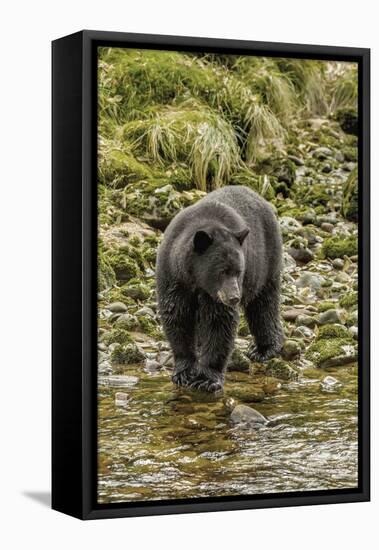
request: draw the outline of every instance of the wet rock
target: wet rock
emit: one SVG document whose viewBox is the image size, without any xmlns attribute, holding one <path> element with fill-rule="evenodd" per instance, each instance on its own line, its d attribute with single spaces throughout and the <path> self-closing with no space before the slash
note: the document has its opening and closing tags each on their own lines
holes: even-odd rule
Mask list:
<svg viewBox="0 0 379 550">
<path fill-rule="evenodd" d="M 331 376 L 326 376 L 322 381 L 320 384 L 322 390 L 326 392 L 333 392 L 341 388 L 342 384 L 335 378 Z"/>
<path fill-rule="evenodd" d="M 150 373 L 154 373 L 158 372 L 162 368 L 161 364 L 157 361 L 153 359 L 146 359 L 144 367 L 144 370 Z"/>
<path fill-rule="evenodd" d="M 301 352 L 301 349 L 299 343 L 295 340 L 293 340 L 289 339 L 284 342 L 281 352 L 282 357 L 287 360 L 291 360 L 299 356 Z"/>
<path fill-rule="evenodd" d="M 316 273 L 307 272 L 303 272 L 299 279 L 295 283 L 298 288 L 308 287 L 315 291 L 321 288 L 325 282 L 325 278 L 322 276 Z"/>
<path fill-rule="evenodd" d="M 226 397 L 223 399 L 223 403 L 224 405 L 227 410 L 231 411 L 235 408 L 237 404 L 236 400 L 232 397 Z"/>
<path fill-rule="evenodd" d="M 267 375 L 277 378 L 290 381 L 291 380 L 297 380 L 298 376 L 298 371 L 296 370 L 287 363 L 281 359 L 277 358 L 273 358 L 267 363 L 266 372 Z"/>
<path fill-rule="evenodd" d="M 337 323 L 341 323 L 342 317 L 340 311 L 335 309 L 330 309 L 320 314 L 318 320 L 319 324 L 323 325 Z"/>
<path fill-rule="evenodd" d="M 241 404 L 236 406 L 233 410 L 231 414 L 231 419 L 233 423 L 238 424 L 244 424 L 250 426 L 267 424 L 268 420 L 260 413 L 256 410 L 246 405 Z"/>
<path fill-rule="evenodd" d="M 98 382 L 100 386 L 110 386 L 131 387 L 138 383 L 139 378 L 135 376 L 121 375 L 111 375 L 107 376 L 99 376 Z"/>
<path fill-rule="evenodd" d="M 249 372 L 250 362 L 249 360 L 243 352 L 236 347 L 233 352 L 229 361 L 228 368 L 229 371 Z"/>
<path fill-rule="evenodd" d="M 120 302 L 116 302 L 112 303 L 106 308 L 113 313 L 123 313 L 127 312 L 127 307 L 124 303 Z"/>
<path fill-rule="evenodd" d="M 130 399 L 129 398 L 128 394 L 124 392 L 116 392 L 115 395 L 115 406 L 120 407 L 127 407 L 129 404 Z"/>
</svg>

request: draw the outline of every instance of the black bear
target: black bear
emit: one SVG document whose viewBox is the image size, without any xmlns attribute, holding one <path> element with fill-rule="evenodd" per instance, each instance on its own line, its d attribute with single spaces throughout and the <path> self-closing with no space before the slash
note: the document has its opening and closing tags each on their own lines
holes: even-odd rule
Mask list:
<svg viewBox="0 0 379 550">
<path fill-rule="evenodd" d="M 283 337 L 280 315 L 280 280 L 282 249 L 282 242 L 278 223 L 271 205 L 256 193 L 243 186 L 228 186 L 212 192 L 195 204 L 178 213 L 168 226 L 158 252 L 156 273 L 158 306 L 163 327 L 174 354 L 175 366 L 172 380 L 177 385 L 214 392 L 222 389 L 227 362 L 232 351 L 239 320 L 239 303 L 243 307 L 250 330 L 255 340 L 255 346 L 250 346 L 249 355 L 252 360 L 263 361 L 277 354 L 281 349 Z"/>
</svg>

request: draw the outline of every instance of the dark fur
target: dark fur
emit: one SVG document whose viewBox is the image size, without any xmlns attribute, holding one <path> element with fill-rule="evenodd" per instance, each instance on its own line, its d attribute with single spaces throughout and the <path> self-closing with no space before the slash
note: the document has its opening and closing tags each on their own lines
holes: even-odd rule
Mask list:
<svg viewBox="0 0 379 550">
<path fill-rule="evenodd" d="M 261 197 L 247 188 L 239 186 L 230 186 L 210 193 L 196 204 L 181 211 L 168 226 L 158 252 L 157 267 L 157 292 L 160 317 L 175 357 L 174 384 L 215 392 L 222 389 L 227 362 L 232 351 L 239 320 L 239 302 L 243 308 L 256 345 L 249 352 L 251 359 L 263 361 L 277 354 L 281 348 L 283 336 L 279 313 L 280 295 L 280 278 L 282 247 L 280 232 L 272 207 Z"/>
</svg>

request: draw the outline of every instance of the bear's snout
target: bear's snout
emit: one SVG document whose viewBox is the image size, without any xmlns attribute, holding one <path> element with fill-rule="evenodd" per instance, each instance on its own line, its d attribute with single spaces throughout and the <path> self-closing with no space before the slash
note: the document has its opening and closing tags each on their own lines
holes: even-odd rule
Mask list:
<svg viewBox="0 0 379 550">
<path fill-rule="evenodd" d="M 221 289 L 217 292 L 217 296 L 222 303 L 228 306 L 233 307 L 238 305 L 241 299 L 241 296 L 238 284 L 237 279 L 233 278 L 228 280 L 222 285 Z"/>
</svg>

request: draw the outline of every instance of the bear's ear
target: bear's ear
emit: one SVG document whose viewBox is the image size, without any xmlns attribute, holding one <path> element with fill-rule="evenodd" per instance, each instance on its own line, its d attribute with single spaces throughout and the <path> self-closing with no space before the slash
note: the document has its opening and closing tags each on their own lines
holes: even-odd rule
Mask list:
<svg viewBox="0 0 379 550">
<path fill-rule="evenodd" d="M 235 236 L 241 245 L 242 245 L 246 237 L 249 233 L 249 228 L 246 228 L 242 230 L 235 234 Z"/>
<path fill-rule="evenodd" d="M 205 231 L 201 230 L 196 232 L 193 241 L 194 250 L 198 253 L 200 254 L 206 251 L 212 243 L 214 239 Z"/>
</svg>

